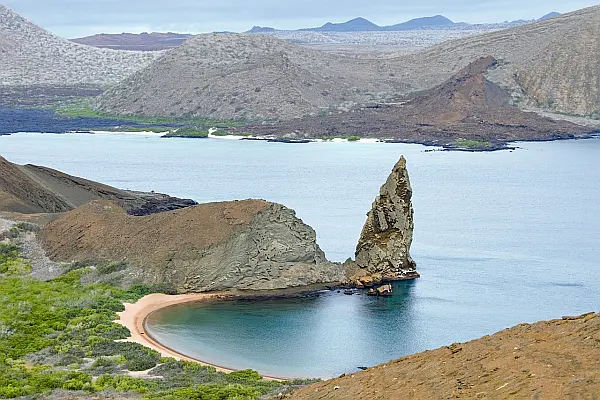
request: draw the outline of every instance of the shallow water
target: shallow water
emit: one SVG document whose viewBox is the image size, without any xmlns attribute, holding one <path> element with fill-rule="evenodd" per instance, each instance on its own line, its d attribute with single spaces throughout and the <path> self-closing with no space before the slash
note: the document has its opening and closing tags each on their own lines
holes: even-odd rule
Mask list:
<svg viewBox="0 0 600 400">
<path fill-rule="evenodd" d="M 187 306 L 155 314 L 150 322 L 150 331 L 168 345 L 193 356 L 228 367 L 257 369 L 264 374 L 299 377 L 331 377 L 407 354 L 481 336 L 523 322 L 531 322 L 600 309 L 600 207 L 600 139 L 543 143 L 520 143 L 518 151 L 486 153 L 426 152 L 423 146 L 395 144 L 319 143 L 302 145 L 218 140 L 169 139 L 120 135 L 54 135 L 22 134 L 0 137 L 0 154 L 13 162 L 42 164 L 122 188 L 141 190 L 155 190 L 204 202 L 257 197 L 279 202 L 295 209 L 299 217 L 316 229 L 320 245 L 330 259 L 341 261 L 351 256 L 372 201 L 401 153 L 406 156 L 413 186 L 416 229 L 412 252 L 423 278 L 413 283 L 397 283 L 393 298 L 382 299 L 329 293 L 314 299 Z"/>
</svg>

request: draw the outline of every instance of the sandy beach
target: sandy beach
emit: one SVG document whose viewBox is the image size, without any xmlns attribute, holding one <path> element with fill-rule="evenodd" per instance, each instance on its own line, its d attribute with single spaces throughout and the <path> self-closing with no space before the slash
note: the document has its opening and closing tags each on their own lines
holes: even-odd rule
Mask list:
<svg viewBox="0 0 600 400">
<path fill-rule="evenodd" d="M 227 298 L 231 294 L 226 292 L 217 292 L 213 293 L 190 294 L 180 295 L 152 294 L 144 297 L 134 304 L 124 303 L 125 311 L 118 313 L 119 318 L 116 322 L 128 328 L 131 332 L 131 336 L 123 341 L 126 341 L 138 343 L 157 351 L 164 357 L 170 357 L 181 360 L 199 363 L 199 364 L 214 367 L 218 371 L 226 373 L 234 372 L 234 370 L 208 363 L 189 357 L 161 344 L 148 333 L 145 328 L 145 322 L 148 316 L 153 312 L 173 305 Z M 267 380 L 282 380 L 282 379 L 271 377 L 263 377 Z"/>
</svg>

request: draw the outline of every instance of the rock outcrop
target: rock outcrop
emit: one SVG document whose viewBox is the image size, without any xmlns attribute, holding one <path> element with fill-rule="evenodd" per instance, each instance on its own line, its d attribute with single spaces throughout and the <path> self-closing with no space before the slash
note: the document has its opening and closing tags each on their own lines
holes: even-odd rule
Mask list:
<svg viewBox="0 0 600 400">
<path fill-rule="evenodd" d="M 420 277 L 416 270 L 416 264 L 410 255 L 410 247 L 412 242 L 414 225 L 413 218 L 412 191 L 406 166 L 406 159 L 402 156 L 393 169 L 385 184 L 380 188 L 380 194 L 375 200 L 369 212 L 356 249 L 356 263 L 361 270 L 357 276 L 368 275 L 380 280 L 389 280 L 412 279 Z"/>
<path fill-rule="evenodd" d="M 204 204 L 146 216 L 131 216 L 116 203 L 99 199 L 67 213 L 42 228 L 39 236 L 50 258 L 61 262 L 88 261 L 100 265 L 117 261 L 121 267 L 102 272 L 99 267 L 93 279 L 110 281 L 126 286 L 137 283 L 162 286 L 179 293 L 234 289 L 245 290 L 269 290 L 345 281 L 345 266 L 328 262 L 317 244 L 315 231 L 296 217 L 294 211 L 281 205 L 259 200 L 251 200 Z"/>
</svg>

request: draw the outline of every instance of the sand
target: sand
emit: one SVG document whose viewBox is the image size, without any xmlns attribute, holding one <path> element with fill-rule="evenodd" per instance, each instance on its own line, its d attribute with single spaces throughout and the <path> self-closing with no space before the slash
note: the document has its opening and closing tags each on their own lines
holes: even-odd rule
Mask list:
<svg viewBox="0 0 600 400">
<path fill-rule="evenodd" d="M 187 356 L 160 343 L 148 333 L 145 327 L 145 321 L 152 312 L 174 305 L 229 298 L 230 293 L 224 292 L 177 295 L 153 294 L 144 297 L 135 303 L 124 303 L 125 311 L 118 313 L 119 318 L 116 322 L 128 328 L 131 332 L 131 336 L 123 341 L 138 343 L 157 351 L 164 357 L 171 357 L 177 359 L 214 367 L 218 371 L 226 373 L 234 372 L 234 370 L 212 364 Z M 275 377 L 264 377 L 265 380 L 283 380 Z"/>
</svg>

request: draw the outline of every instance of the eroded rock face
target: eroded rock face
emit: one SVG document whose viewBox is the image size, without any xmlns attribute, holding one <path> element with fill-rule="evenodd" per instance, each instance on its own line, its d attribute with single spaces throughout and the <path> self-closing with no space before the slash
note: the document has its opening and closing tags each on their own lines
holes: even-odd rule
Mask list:
<svg viewBox="0 0 600 400">
<path fill-rule="evenodd" d="M 294 211 L 281 205 L 260 200 L 250 200 L 204 204 L 146 216 L 131 216 L 115 202 L 98 200 L 66 213 L 41 229 L 40 238 L 49 257 L 56 261 L 65 262 L 93 260 L 98 265 L 109 262 L 123 262 L 126 267 L 108 274 L 96 273 L 93 279 L 118 283 L 125 287 L 138 283 L 163 286 L 178 293 L 186 293 L 233 289 L 246 290 L 264 290 L 289 288 L 317 284 L 338 283 L 346 279 L 344 265 L 328 262 L 316 241 L 316 232 L 297 218 Z"/>
<path fill-rule="evenodd" d="M 356 263 L 361 270 L 357 275 L 367 275 L 384 280 L 412 279 L 420 277 L 416 270 L 416 264 L 410 255 L 410 248 L 412 241 L 414 225 L 413 218 L 412 191 L 406 166 L 405 158 L 401 157 L 384 185 L 380 188 L 380 194 L 375 200 L 369 212 L 356 249 Z"/>
</svg>

